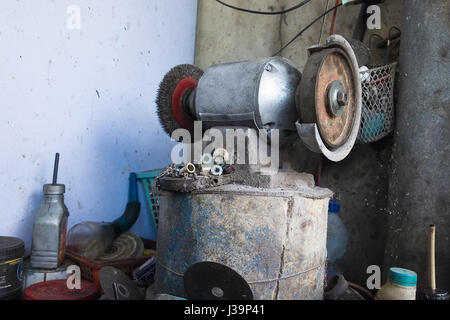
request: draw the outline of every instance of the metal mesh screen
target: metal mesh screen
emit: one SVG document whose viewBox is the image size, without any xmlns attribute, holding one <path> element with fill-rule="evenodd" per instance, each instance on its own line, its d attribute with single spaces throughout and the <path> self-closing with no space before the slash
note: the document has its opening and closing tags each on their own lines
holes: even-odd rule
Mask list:
<svg viewBox="0 0 450 320">
<path fill-rule="evenodd" d="M 394 128 L 394 101 L 393 96 L 395 76 L 396 63 L 387 65 L 360 72 L 362 91 L 362 109 L 360 129 L 358 135 L 358 140 L 362 143 L 368 143 L 377 141 L 391 133 Z"/>
</svg>

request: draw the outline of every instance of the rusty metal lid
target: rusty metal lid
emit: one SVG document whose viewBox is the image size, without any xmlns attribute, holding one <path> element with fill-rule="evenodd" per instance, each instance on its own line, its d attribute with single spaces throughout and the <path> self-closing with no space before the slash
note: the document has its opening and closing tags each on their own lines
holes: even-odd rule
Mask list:
<svg viewBox="0 0 450 320">
<path fill-rule="evenodd" d="M 34 284 L 24 290 L 23 299 L 26 300 L 94 300 L 99 297 L 99 293 L 96 285 L 90 282 L 81 279 L 81 289 L 69 289 L 67 286 L 67 280 L 63 280 L 51 280 Z"/>
</svg>

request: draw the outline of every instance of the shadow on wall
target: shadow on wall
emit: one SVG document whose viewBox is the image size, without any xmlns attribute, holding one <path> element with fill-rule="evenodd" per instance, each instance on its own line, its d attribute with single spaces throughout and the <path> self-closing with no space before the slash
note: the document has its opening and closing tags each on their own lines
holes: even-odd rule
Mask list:
<svg viewBox="0 0 450 320">
<path fill-rule="evenodd" d="M 34 215 L 41 203 L 43 199 L 43 193 L 41 188 L 41 192 L 36 191 L 31 194 L 28 198 L 27 204 L 25 209 L 25 213 L 19 221 L 17 229 L 14 233 L 20 235 L 26 235 L 20 237 L 25 241 L 27 253 L 31 249 L 31 245 L 32 235 L 33 229 Z"/>
<path fill-rule="evenodd" d="M 101 127 L 103 134 L 98 133 L 95 148 L 101 161 L 100 166 L 104 165 L 106 174 L 93 176 L 97 201 L 97 205 L 94 209 L 94 213 L 84 217 L 83 219 L 98 220 L 99 216 L 95 212 L 99 213 L 105 221 L 112 221 L 122 215 L 128 202 L 129 176 L 130 172 L 138 172 L 165 167 L 170 161 L 171 142 L 165 134 L 156 129 L 156 125 L 142 128 L 133 126 L 133 121 L 125 116 L 124 119 L 117 120 L 122 124 L 109 126 L 105 125 Z M 146 238 L 156 240 L 156 236 L 151 223 L 151 218 L 142 185 L 138 180 L 138 191 L 141 210 L 138 219 L 130 231 Z M 154 136 L 165 135 L 159 138 Z M 116 199 L 119 194 L 121 199 Z"/>
</svg>

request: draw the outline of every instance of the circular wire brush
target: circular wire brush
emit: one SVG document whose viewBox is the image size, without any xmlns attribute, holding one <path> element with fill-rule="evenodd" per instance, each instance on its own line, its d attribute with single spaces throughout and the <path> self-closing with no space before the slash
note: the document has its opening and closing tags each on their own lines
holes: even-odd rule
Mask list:
<svg viewBox="0 0 450 320">
<path fill-rule="evenodd" d="M 204 72 L 201 69 L 193 65 L 187 64 L 182 64 L 174 67 L 165 75 L 159 86 L 156 102 L 157 106 L 157 112 L 160 122 L 166 133 L 170 136 L 175 129 L 182 128 L 192 131 L 193 125 L 193 120 L 185 106 L 183 104 L 185 94 L 190 92 L 197 87 L 198 81 Z"/>
</svg>

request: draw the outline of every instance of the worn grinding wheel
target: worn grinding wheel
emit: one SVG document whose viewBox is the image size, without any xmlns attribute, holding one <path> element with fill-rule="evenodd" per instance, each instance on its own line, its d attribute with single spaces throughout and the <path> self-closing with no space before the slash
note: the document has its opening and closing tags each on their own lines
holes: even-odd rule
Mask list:
<svg viewBox="0 0 450 320">
<path fill-rule="evenodd" d="M 332 149 L 342 146 L 346 142 L 349 137 L 355 122 L 356 113 L 355 86 L 354 72 L 348 61 L 349 60 L 345 52 L 338 48 L 331 48 L 312 53 L 304 69 L 301 84 L 298 88 L 297 92 L 298 110 L 302 123 L 316 123 L 322 138 L 326 145 Z M 333 90 L 335 82 L 343 88 L 347 98 L 347 103 L 339 110 L 333 109 L 332 102 L 330 102 L 330 90 Z"/>
<path fill-rule="evenodd" d="M 253 300 L 253 294 L 248 284 L 242 276 L 232 269 L 224 265 L 213 262 L 200 262 L 192 265 L 187 269 L 184 275 L 184 287 L 189 299 L 196 300 Z"/>
<path fill-rule="evenodd" d="M 125 273 L 118 269 L 110 266 L 106 266 L 99 270 L 99 278 L 100 282 L 104 295 L 103 299 L 110 300 L 144 300 L 144 293 L 133 280 L 130 279 Z"/>
<path fill-rule="evenodd" d="M 347 40 L 339 35 L 331 35 L 323 45 L 314 45 L 308 49 L 309 57 L 305 66 L 300 84 L 297 88 L 296 95 L 296 104 L 299 118 L 296 124 L 297 131 L 302 141 L 308 149 L 316 153 L 321 153 L 328 159 L 335 162 L 341 161 L 350 153 L 357 139 L 361 121 L 362 97 L 358 63 L 353 49 Z"/>
<path fill-rule="evenodd" d="M 193 117 L 183 104 L 183 100 L 186 98 L 187 94 L 197 87 L 198 81 L 204 72 L 201 69 L 193 65 L 187 64 L 184 64 L 173 67 L 165 76 L 159 86 L 156 102 L 157 104 L 157 112 L 162 126 L 167 133 L 171 135 L 173 131 L 179 128 L 183 128 L 191 131 L 193 127 Z"/>
</svg>

